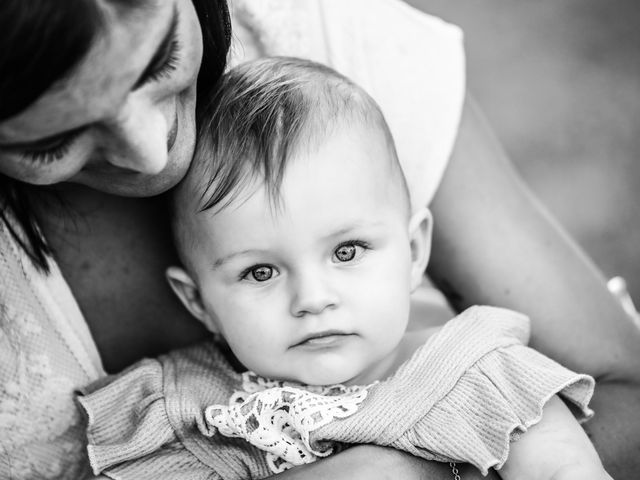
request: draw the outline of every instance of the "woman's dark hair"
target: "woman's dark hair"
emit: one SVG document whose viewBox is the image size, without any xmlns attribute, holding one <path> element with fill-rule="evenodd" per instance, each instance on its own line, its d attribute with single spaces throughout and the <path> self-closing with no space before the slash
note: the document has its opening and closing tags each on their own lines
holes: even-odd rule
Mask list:
<svg viewBox="0 0 640 480">
<path fill-rule="evenodd" d="M 31 105 L 55 82 L 62 78 L 72 70 L 90 49 L 102 26 L 102 17 L 96 2 L 87 0 L 0 0 L 0 121 L 8 119 Z M 40 187 L 34 187 L 0 174 L 0 221 L 4 222 L 16 240 L 39 269 L 48 273 L 49 268 L 47 259 L 51 252 L 49 246 L 39 230 L 33 210 L 34 194 Z M 231 37 L 231 26 L 226 0 L 192 0 L 202 26 L 204 50 L 198 82 L 198 98 L 207 97 L 224 70 Z M 137 0 L 111 0 L 120 4 L 137 4 Z M 17 224 L 9 220 L 10 215 L 16 220 Z"/>
<path fill-rule="evenodd" d="M 222 75 L 226 66 L 227 56 L 231 41 L 231 24 L 227 0 L 192 0 L 202 29 L 203 39 L 203 56 L 198 77 L 197 92 L 198 97 L 197 106 L 199 110 L 208 103 L 217 82 Z"/>
</svg>

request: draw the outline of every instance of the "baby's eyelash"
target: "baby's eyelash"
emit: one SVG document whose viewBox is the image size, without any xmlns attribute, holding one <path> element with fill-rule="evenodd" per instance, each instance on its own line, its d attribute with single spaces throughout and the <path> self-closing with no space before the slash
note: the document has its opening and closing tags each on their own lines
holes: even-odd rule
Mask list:
<svg viewBox="0 0 640 480">
<path fill-rule="evenodd" d="M 239 281 L 247 281 L 261 283 L 272 279 L 280 274 L 279 270 L 275 266 L 267 264 L 257 264 L 249 267 L 245 269 L 240 273 L 239 277 Z M 256 272 L 259 270 L 263 270 L 262 274 L 265 274 L 264 270 L 269 269 L 268 277 L 263 279 L 256 278 Z"/>
<path fill-rule="evenodd" d="M 371 249 L 371 245 L 367 242 L 363 240 L 354 239 L 350 240 L 344 241 L 338 244 L 334 249 L 335 250 L 339 249 L 341 247 L 351 245 L 355 245 L 361 247 L 366 250 L 367 250 Z"/>
<path fill-rule="evenodd" d="M 352 262 L 358 262 L 370 248 L 369 242 L 354 239 L 352 240 L 343 241 L 334 247 L 332 255 L 332 260 L 344 264 L 352 264 Z"/>
</svg>

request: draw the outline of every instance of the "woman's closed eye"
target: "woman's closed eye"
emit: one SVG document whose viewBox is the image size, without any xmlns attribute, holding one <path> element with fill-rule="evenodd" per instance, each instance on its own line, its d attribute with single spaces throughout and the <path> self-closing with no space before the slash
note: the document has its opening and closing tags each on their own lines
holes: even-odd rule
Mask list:
<svg viewBox="0 0 640 480">
<path fill-rule="evenodd" d="M 159 50 L 160 56 L 153 59 L 151 63 L 143 73 L 133 89 L 138 88 L 147 83 L 161 80 L 170 76 L 172 72 L 176 70 L 180 63 L 181 44 L 178 39 L 177 26 L 179 17 L 176 15 L 166 47 Z M 21 154 L 24 158 L 35 164 L 47 164 L 61 160 L 68 155 L 75 142 L 87 126 L 78 129 L 52 139 L 40 141 L 21 150 Z"/>
<path fill-rule="evenodd" d="M 139 78 L 133 88 L 135 90 L 152 81 L 158 81 L 169 76 L 174 71 L 180 63 L 180 57 L 181 45 L 178 38 L 179 13 L 177 11 L 173 18 L 169 33 L 161 43 L 159 48 L 150 63 Z"/>
<path fill-rule="evenodd" d="M 337 263 L 349 263 L 360 259 L 370 247 L 368 243 L 360 240 L 350 240 L 341 243 L 333 250 L 332 260 Z"/>
<path fill-rule="evenodd" d="M 276 267 L 269 265 L 256 265 L 246 269 L 241 273 L 240 278 L 242 280 L 246 280 L 252 282 L 256 282 L 260 283 L 265 282 L 273 278 L 277 277 L 280 273 Z"/>
<path fill-rule="evenodd" d="M 177 67 L 180 63 L 180 54 L 181 46 L 176 36 L 172 39 L 166 56 L 161 63 L 152 67 L 144 76 L 144 84 L 153 81 L 159 81 L 160 79 L 168 77 Z"/>
<path fill-rule="evenodd" d="M 86 127 L 69 132 L 62 137 L 58 137 L 48 140 L 44 140 L 23 149 L 21 153 L 25 159 L 36 164 L 47 164 L 61 159 L 67 155 L 75 142 L 81 134 L 85 131 Z"/>
</svg>

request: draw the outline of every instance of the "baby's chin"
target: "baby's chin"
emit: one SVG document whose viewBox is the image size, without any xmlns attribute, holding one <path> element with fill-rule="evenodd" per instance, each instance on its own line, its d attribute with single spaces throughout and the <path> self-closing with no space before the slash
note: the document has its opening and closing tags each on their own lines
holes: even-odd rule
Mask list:
<svg viewBox="0 0 640 480">
<path fill-rule="evenodd" d="M 288 375 L 279 377 L 291 382 L 293 382 L 314 387 L 341 385 L 348 386 L 362 386 L 374 383 L 378 380 L 382 370 L 383 365 L 379 362 L 364 366 L 350 359 L 348 363 L 339 366 L 335 364 L 331 365 L 323 364 L 319 360 L 313 367 L 309 367 L 306 371 L 296 372 L 288 372 Z"/>
<path fill-rule="evenodd" d="M 314 375 L 305 375 L 297 377 L 290 381 L 310 386 L 316 386 L 320 387 L 324 386 L 343 385 L 347 386 L 352 385 L 360 385 L 363 383 L 358 381 L 359 376 L 347 375 L 343 372 L 323 372 L 322 374 Z"/>
<path fill-rule="evenodd" d="M 308 373 L 300 375 L 292 375 L 289 371 L 288 373 L 280 372 L 280 374 L 275 374 L 272 372 L 263 372 L 258 369 L 253 369 L 252 371 L 263 378 L 267 379 L 313 387 L 319 387 L 337 385 L 346 385 L 350 379 L 344 375 L 326 373 L 319 375 L 311 375 Z"/>
</svg>

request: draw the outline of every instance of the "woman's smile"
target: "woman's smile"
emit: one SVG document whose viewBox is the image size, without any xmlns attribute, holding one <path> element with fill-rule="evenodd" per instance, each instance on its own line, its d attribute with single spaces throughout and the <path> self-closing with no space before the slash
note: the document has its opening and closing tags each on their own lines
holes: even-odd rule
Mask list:
<svg viewBox="0 0 640 480">
<path fill-rule="evenodd" d="M 175 143 L 179 129 L 179 117 L 178 113 L 177 102 L 175 108 L 174 106 L 174 111 L 173 120 L 170 128 L 168 133 L 167 144 L 167 151 L 170 153 Z"/>
</svg>

